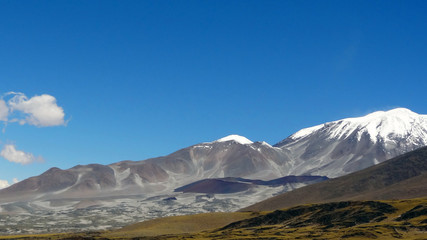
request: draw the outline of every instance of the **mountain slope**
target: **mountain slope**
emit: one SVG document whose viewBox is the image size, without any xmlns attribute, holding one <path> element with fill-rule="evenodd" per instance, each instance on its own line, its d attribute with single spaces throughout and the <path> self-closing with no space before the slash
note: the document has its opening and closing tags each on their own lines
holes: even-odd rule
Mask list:
<svg viewBox="0 0 427 240">
<path fill-rule="evenodd" d="M 191 239 L 410 239 L 415 240 L 426 239 L 427 235 L 427 215 L 425 214 L 427 209 L 427 199 L 417 199 L 393 201 L 351 201 L 297 206 L 289 209 L 277 210 L 272 212 L 268 212 L 251 218 L 232 223 L 218 230 L 191 235 Z M 161 239 L 178 239 L 179 235 L 173 236 L 161 236 Z"/>
<path fill-rule="evenodd" d="M 241 211 L 262 211 L 280 209 L 307 203 L 321 203 L 335 201 L 360 200 L 399 199 L 422 197 L 427 197 L 427 147 L 423 147 L 377 165 L 345 176 L 300 188 L 274 197 L 245 208 Z"/>
<path fill-rule="evenodd" d="M 427 145 L 427 115 L 419 115 L 407 109 L 401 108 L 397 108 L 386 112 L 382 111 L 372 113 L 363 117 L 355 118 L 349 118 L 319 125 L 301 130 L 273 146 L 292 152 L 288 175 L 321 175 L 331 177 L 337 177 L 366 168 L 415 149 Z"/>
</svg>

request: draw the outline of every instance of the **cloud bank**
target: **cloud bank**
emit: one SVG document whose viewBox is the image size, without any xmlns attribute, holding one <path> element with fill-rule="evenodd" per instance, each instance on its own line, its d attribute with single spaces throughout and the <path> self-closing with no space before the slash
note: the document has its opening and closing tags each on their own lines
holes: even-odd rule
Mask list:
<svg viewBox="0 0 427 240">
<path fill-rule="evenodd" d="M 4 127 L 2 131 L 5 132 L 5 129 L 8 123 L 17 122 L 22 125 L 27 124 L 39 127 L 46 127 L 66 125 L 65 116 L 63 108 L 57 105 L 56 98 L 48 94 L 37 95 L 29 98 L 24 94 L 19 92 L 9 92 L 0 96 L 0 123 L 4 122 Z M 31 153 L 26 152 L 16 149 L 15 145 L 11 144 L 5 144 L 0 153 L 0 157 L 2 157 L 10 162 L 19 163 L 17 164 L 26 165 L 35 162 L 42 162 L 45 160 L 41 156 L 36 157 Z M 0 188 L 10 185 L 6 180 L 0 180 Z"/>
<path fill-rule="evenodd" d="M 63 108 L 57 105 L 56 98 L 50 95 L 46 94 L 29 98 L 23 93 L 17 93 L 11 92 L 6 95 L 13 95 L 13 97 L 6 103 L 2 100 L 4 104 L 0 103 L 0 120 L 4 121 L 7 120 L 8 113 L 18 113 L 18 116 L 10 121 L 13 122 L 18 122 L 21 124 L 26 124 L 33 125 L 39 127 L 44 127 L 65 125 L 64 115 L 65 116 Z"/>
<path fill-rule="evenodd" d="M 10 186 L 10 185 L 7 180 L 1 180 L 0 178 L 0 189 L 2 189 Z"/>
<path fill-rule="evenodd" d="M 23 165 L 27 165 L 36 162 L 40 163 L 44 162 L 44 158 L 40 156 L 35 157 L 32 153 L 21 151 L 23 150 L 17 150 L 15 145 L 11 144 L 5 144 L 1 151 L 0 152 L 0 156 L 10 162 L 17 163 Z M 15 183 L 19 181 L 16 179 L 13 179 L 14 184 Z M 1 187 L 1 182 L 0 185 Z"/>
<path fill-rule="evenodd" d="M 0 153 L 0 156 L 11 162 L 18 163 L 22 165 L 26 165 L 35 162 L 43 162 L 44 160 L 41 156 L 35 157 L 33 154 L 24 152 L 25 151 L 17 150 L 14 144 L 6 144 Z"/>
</svg>

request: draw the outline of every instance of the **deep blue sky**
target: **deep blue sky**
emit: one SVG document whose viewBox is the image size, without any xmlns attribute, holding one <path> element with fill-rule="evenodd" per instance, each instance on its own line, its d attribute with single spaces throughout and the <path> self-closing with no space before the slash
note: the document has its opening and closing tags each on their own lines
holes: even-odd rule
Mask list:
<svg viewBox="0 0 427 240">
<path fill-rule="evenodd" d="M 299 129 L 342 118 L 360 116 L 376 110 L 386 110 L 396 107 L 405 107 L 421 114 L 427 114 L 427 46 L 427 1 L 152 1 L 4 1 L 0 2 L 0 95 L 12 91 L 25 93 L 29 97 L 45 94 L 53 95 L 66 114 L 67 126 L 39 127 L 9 123 L 0 139 L 2 145 L 12 142 L 18 149 L 44 158 L 45 162 L 21 166 L 0 158 L 0 179 L 11 181 L 15 176 L 20 180 L 43 172 L 53 166 L 68 168 L 78 164 L 100 163 L 105 164 L 127 159 L 139 160 L 168 154 L 181 148 L 201 142 L 211 141 L 230 134 L 240 134 L 254 141 L 264 141 L 273 144 L 285 138 Z"/>
</svg>

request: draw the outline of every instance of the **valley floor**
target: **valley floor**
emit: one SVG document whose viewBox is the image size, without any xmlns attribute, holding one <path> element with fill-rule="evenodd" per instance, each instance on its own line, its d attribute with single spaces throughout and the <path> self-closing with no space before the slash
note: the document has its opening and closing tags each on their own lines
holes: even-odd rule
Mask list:
<svg viewBox="0 0 427 240">
<path fill-rule="evenodd" d="M 345 239 L 409 239 L 416 240 L 427 239 L 427 198 L 419 199 L 388 201 L 362 201 L 304 205 L 282 210 L 261 213 L 247 212 L 223 213 L 213 213 L 174 217 L 161 218 L 136 224 L 114 231 L 93 232 L 69 234 L 64 233 L 58 234 L 9 236 L 0 237 L 0 239 L 50 239 L 54 240 L 65 239 L 84 240 L 131 239 L 135 240 L 140 239 L 248 239 Z"/>
<path fill-rule="evenodd" d="M 213 212 L 232 212 L 270 197 L 303 186 L 307 184 L 289 184 L 285 186 L 273 187 L 261 186 L 237 193 L 225 194 L 181 193 L 172 192 L 154 196 L 125 196 L 121 198 L 111 198 L 107 197 L 91 200 L 64 199 L 56 200 L 41 200 L 29 202 L 19 202 L 0 204 L 0 235 L 37 234 L 71 232 L 81 231 L 85 232 L 92 231 L 101 231 L 120 228 L 129 224 L 164 217 Z"/>
</svg>

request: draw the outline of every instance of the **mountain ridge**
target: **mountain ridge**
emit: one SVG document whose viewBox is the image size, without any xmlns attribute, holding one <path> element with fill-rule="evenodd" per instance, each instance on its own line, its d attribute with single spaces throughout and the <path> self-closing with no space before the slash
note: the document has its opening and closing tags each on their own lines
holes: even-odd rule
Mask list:
<svg viewBox="0 0 427 240">
<path fill-rule="evenodd" d="M 418 149 L 389 160 L 380 164 L 371 167 L 348 175 L 307 186 L 274 197 L 245 208 L 240 211 L 260 211 L 281 209 L 298 205 L 329 202 L 336 201 L 363 200 L 385 200 L 424 197 L 427 197 L 427 147 L 422 147 Z"/>
</svg>

